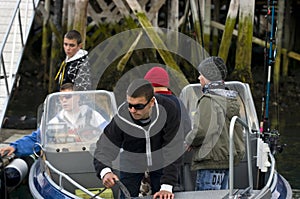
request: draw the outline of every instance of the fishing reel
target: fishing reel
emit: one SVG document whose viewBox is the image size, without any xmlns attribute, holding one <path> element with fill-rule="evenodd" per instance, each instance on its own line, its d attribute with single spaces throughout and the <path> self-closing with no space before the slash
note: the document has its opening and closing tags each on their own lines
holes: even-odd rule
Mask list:
<svg viewBox="0 0 300 199">
<path fill-rule="evenodd" d="M 274 129 L 275 130 L 268 131 L 263 133 L 263 140 L 267 143 L 268 143 L 270 150 L 270 151 L 274 156 L 277 152 L 280 153 L 281 153 L 286 145 L 287 144 L 280 144 L 279 141 L 280 134 L 279 134 L 278 130 Z"/>
</svg>

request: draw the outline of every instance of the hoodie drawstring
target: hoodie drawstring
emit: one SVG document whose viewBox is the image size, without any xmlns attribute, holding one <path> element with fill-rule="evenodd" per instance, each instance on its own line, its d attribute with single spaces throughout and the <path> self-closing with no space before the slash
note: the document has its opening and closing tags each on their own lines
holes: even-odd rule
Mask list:
<svg viewBox="0 0 300 199">
<path fill-rule="evenodd" d="M 62 84 L 64 77 L 66 63 L 67 62 L 63 61 L 60 67 L 58 72 L 55 77 L 55 79 L 56 81 L 60 73 L 62 73 L 62 75 L 59 80 L 59 84 L 62 85 Z"/>
</svg>

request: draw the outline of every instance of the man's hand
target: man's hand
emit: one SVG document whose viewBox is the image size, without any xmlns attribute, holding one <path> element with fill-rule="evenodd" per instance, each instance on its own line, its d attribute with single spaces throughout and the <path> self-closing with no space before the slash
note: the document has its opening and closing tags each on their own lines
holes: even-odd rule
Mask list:
<svg viewBox="0 0 300 199">
<path fill-rule="evenodd" d="M 184 143 L 185 150 L 189 152 L 193 149 L 191 145 L 190 145 L 185 142 Z"/>
<path fill-rule="evenodd" d="M 119 180 L 118 178 L 114 173 L 110 172 L 106 174 L 105 174 L 102 180 L 103 184 L 106 188 L 111 188 L 115 185 L 115 181 Z"/>
<path fill-rule="evenodd" d="M 186 149 L 187 152 L 189 152 L 193 150 L 193 147 L 189 146 L 187 146 Z"/>
<path fill-rule="evenodd" d="M 158 199 L 156 198 L 161 199 L 174 199 L 174 194 L 168 191 L 162 190 L 158 192 L 157 192 L 153 195 L 153 199 Z"/>
<path fill-rule="evenodd" d="M 0 149 L 0 155 L 3 156 L 4 156 L 5 152 L 7 152 L 7 155 L 11 155 L 13 152 L 14 154 L 15 148 L 11 146 L 6 146 L 8 147 L 4 147 Z"/>
</svg>

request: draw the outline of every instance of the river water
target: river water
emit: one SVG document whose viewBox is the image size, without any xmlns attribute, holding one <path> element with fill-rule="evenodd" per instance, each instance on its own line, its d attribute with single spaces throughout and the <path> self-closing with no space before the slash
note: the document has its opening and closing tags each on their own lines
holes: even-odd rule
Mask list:
<svg viewBox="0 0 300 199">
<path fill-rule="evenodd" d="M 284 149 L 282 153 L 277 154 L 275 157 L 277 160 L 277 168 L 278 172 L 282 174 L 290 183 L 293 189 L 300 190 L 300 133 L 300 122 L 299 120 L 300 116 L 300 112 L 298 111 L 296 112 L 288 112 L 284 113 L 284 115 L 280 120 L 280 124 L 279 133 L 281 134 L 281 138 L 280 142 L 288 145 Z M 300 199 L 300 194 L 299 197 Z"/>
</svg>

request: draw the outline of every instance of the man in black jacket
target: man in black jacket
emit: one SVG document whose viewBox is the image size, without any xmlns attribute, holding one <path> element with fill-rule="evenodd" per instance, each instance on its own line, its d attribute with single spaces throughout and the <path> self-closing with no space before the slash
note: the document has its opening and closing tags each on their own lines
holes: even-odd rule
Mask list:
<svg viewBox="0 0 300 199">
<path fill-rule="evenodd" d="M 115 180 L 119 180 L 118 176 L 113 173 L 112 169 L 116 169 L 120 171 L 120 179 L 128 189 L 132 197 L 138 197 L 141 182 L 145 171 L 149 169 L 151 183 L 152 193 L 154 193 L 154 198 L 173 199 L 174 195 L 171 190 L 177 182 L 177 175 L 181 160 L 181 156 L 184 152 L 183 141 L 183 134 L 178 130 L 180 123 L 180 117 L 177 110 L 176 105 L 173 101 L 163 96 L 155 95 L 151 83 L 143 79 L 137 79 L 130 84 L 127 90 L 127 100 L 118 109 L 118 113 L 107 126 L 97 142 L 97 147 L 95 151 L 94 165 L 98 176 L 102 181 L 105 187 L 109 188 L 115 186 Z M 120 153 L 119 165 L 111 163 L 116 159 Z"/>
</svg>

